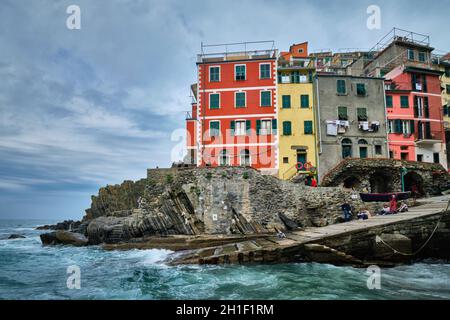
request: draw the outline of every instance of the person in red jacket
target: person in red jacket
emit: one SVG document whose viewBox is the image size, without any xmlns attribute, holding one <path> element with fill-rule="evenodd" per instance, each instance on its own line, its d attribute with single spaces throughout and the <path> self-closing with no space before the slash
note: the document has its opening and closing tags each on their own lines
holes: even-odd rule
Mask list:
<svg viewBox="0 0 450 320">
<path fill-rule="evenodd" d="M 398 209 L 397 211 L 397 200 L 395 195 L 392 195 L 390 202 L 390 214 L 394 214 L 397 213 Z"/>
<path fill-rule="evenodd" d="M 317 181 L 314 176 L 313 178 L 312 176 L 311 183 L 312 188 L 313 187 L 317 187 Z"/>
</svg>

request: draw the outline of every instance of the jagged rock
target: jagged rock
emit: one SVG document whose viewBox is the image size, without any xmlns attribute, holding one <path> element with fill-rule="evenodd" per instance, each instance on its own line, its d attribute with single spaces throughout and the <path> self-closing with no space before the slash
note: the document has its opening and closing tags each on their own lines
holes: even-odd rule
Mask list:
<svg viewBox="0 0 450 320">
<path fill-rule="evenodd" d="M 12 234 L 6 239 L 19 239 L 26 238 L 25 236 L 18 234 Z"/>
<path fill-rule="evenodd" d="M 80 227 L 82 223 L 80 221 L 66 220 L 53 225 L 48 225 L 40 226 L 36 227 L 36 230 L 74 230 Z"/>
<path fill-rule="evenodd" d="M 283 213 L 279 213 L 279 216 L 280 218 L 283 222 L 288 230 L 294 230 L 299 228 L 299 224 L 285 216 Z"/>
<path fill-rule="evenodd" d="M 44 245 L 55 245 L 59 244 L 79 246 L 84 246 L 88 244 L 88 239 L 82 234 L 62 230 L 58 230 L 53 232 L 42 234 L 40 235 L 41 241 Z"/>
</svg>

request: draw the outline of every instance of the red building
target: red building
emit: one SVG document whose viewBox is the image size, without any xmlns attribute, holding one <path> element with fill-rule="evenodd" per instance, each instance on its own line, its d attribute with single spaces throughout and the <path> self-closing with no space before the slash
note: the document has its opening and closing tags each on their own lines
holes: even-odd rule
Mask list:
<svg viewBox="0 0 450 320">
<path fill-rule="evenodd" d="M 245 50 L 239 50 L 212 52 L 203 52 L 220 46 L 202 46 L 202 54 L 198 55 L 197 70 L 197 85 L 192 86 L 194 97 L 191 113 L 187 116 L 187 145 L 191 163 L 198 166 L 239 165 L 248 165 L 274 174 L 277 169 L 277 151 L 276 64 L 277 52 L 273 47 L 273 42 L 247 43 L 226 45 L 227 49 L 241 45 Z M 250 45 L 271 45 L 270 49 L 250 50 Z"/>
<path fill-rule="evenodd" d="M 432 48 L 429 43 L 429 36 L 394 28 L 390 33 L 382 39 L 388 39 L 386 43 L 382 41 L 375 46 L 373 57 L 364 67 L 367 74 L 375 76 L 383 76 L 386 80 L 386 105 L 388 124 L 388 138 L 391 158 L 433 163 L 440 163 L 447 169 L 447 161 L 444 126 L 441 102 L 441 92 L 440 77 L 442 73 L 432 62 Z"/>
</svg>

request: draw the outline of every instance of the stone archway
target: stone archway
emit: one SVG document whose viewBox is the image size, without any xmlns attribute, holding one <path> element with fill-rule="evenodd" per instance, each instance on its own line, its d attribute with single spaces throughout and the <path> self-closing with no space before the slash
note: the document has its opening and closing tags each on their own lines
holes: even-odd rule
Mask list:
<svg viewBox="0 0 450 320">
<path fill-rule="evenodd" d="M 349 176 L 351 177 L 346 178 L 343 183 L 344 188 L 353 189 L 351 188 L 358 189 L 361 183 L 360 179 L 354 176 Z"/>
<path fill-rule="evenodd" d="M 415 187 L 416 185 L 419 196 L 423 196 L 425 194 L 424 187 L 424 181 L 421 175 L 416 172 L 412 171 L 407 173 L 404 177 L 404 181 L 405 191 L 412 191 L 414 185 Z"/>
<path fill-rule="evenodd" d="M 393 192 L 392 177 L 392 176 L 385 172 L 382 172 L 378 171 L 373 173 L 370 177 L 369 181 L 370 185 L 370 192 L 373 193 L 386 193 Z"/>
</svg>

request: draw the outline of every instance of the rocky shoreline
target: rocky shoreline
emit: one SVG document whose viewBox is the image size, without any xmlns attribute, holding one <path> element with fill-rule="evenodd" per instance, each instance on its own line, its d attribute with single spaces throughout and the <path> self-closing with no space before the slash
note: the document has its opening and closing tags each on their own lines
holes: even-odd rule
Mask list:
<svg viewBox="0 0 450 320">
<path fill-rule="evenodd" d="M 309 226 L 324 226 L 340 222 L 341 212 L 340 205 L 344 202 L 349 202 L 357 210 L 365 205 L 358 199 L 354 199 L 352 192 L 341 188 L 313 188 L 300 184 L 282 181 L 273 176 L 263 175 L 258 171 L 251 168 L 238 167 L 228 168 L 193 168 L 149 169 L 147 178 L 135 182 L 126 181 L 120 185 L 108 186 L 100 189 L 98 195 L 92 197 L 92 204 L 81 221 L 64 221 L 55 225 L 41 226 L 40 230 L 65 230 L 85 236 L 88 244 L 96 245 L 100 244 L 137 243 L 148 237 L 166 237 L 175 235 L 198 236 L 272 234 Z M 42 235 L 43 244 L 57 243 L 54 232 L 52 237 Z"/>
</svg>

